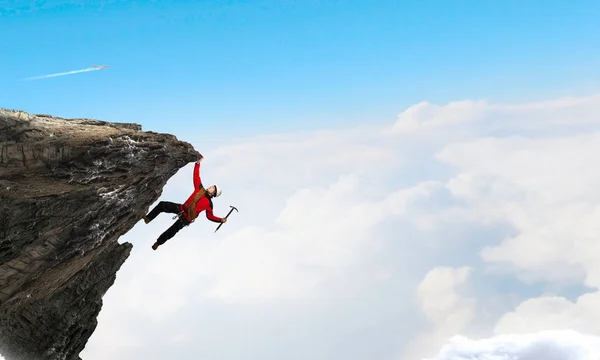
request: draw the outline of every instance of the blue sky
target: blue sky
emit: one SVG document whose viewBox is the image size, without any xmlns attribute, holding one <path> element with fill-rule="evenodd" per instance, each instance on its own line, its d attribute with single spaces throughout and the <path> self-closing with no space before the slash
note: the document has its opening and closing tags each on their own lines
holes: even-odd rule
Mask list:
<svg viewBox="0 0 600 360">
<path fill-rule="evenodd" d="M 586 93 L 598 89 L 600 34 L 597 24 L 600 17 L 599 1 L 437 1 L 367 1 L 279 0 L 263 1 L 0 1 L 1 40 L 3 55 L 0 59 L 0 107 L 71 117 L 91 117 L 105 120 L 142 123 L 146 130 L 170 132 L 184 138 L 187 132 L 204 130 L 221 139 L 271 132 L 305 130 L 370 122 L 391 122 L 404 108 L 422 100 L 442 103 L 459 99 L 525 100 Z M 93 64 L 110 64 L 107 70 L 25 82 L 23 78 L 85 68 Z"/>
</svg>

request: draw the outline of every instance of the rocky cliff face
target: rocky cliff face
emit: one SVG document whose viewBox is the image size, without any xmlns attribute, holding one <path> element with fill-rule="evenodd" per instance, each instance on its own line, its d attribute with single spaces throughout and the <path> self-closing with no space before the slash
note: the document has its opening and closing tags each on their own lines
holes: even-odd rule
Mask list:
<svg viewBox="0 0 600 360">
<path fill-rule="evenodd" d="M 141 126 L 134 124 L 120 124 L 84 119 L 63 119 L 45 115 L 33 115 L 23 112 L 0 109 L 0 353 L 8 360 L 77 359 L 97 325 L 96 318 L 102 306 L 102 297 L 115 280 L 117 271 L 129 255 L 133 245 L 128 243 L 118 244 L 117 239 L 135 225 L 161 193 L 166 181 L 182 167 L 200 157 L 190 144 L 178 141 L 174 136 L 141 131 Z"/>
</svg>

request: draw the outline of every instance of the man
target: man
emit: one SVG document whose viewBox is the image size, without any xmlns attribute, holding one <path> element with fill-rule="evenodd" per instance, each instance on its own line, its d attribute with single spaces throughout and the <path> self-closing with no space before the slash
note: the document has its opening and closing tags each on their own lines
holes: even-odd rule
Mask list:
<svg viewBox="0 0 600 360">
<path fill-rule="evenodd" d="M 206 216 L 208 220 L 219 223 L 225 223 L 227 219 L 214 216 L 212 199 L 221 195 L 222 191 L 220 187 L 213 185 L 206 189 L 203 187 L 199 172 L 200 164 L 204 157 L 201 155 L 200 159 L 196 161 L 193 175 L 194 191 L 188 198 L 185 203 L 181 204 L 170 202 L 162 201 L 148 214 L 143 218 L 146 224 L 153 220 L 161 212 L 178 214 L 178 219 L 171 227 L 161 234 L 151 248 L 155 250 L 173 236 L 184 227 L 187 226 L 195 220 L 202 211 L 206 211 Z"/>
</svg>

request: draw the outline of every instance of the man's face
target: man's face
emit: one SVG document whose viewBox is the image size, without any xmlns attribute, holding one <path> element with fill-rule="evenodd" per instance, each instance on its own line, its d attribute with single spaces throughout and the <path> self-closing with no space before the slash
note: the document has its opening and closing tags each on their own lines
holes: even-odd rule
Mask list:
<svg viewBox="0 0 600 360">
<path fill-rule="evenodd" d="M 207 192 L 210 194 L 208 195 L 214 196 L 216 192 L 216 187 L 214 185 L 210 186 L 207 190 Z"/>
</svg>

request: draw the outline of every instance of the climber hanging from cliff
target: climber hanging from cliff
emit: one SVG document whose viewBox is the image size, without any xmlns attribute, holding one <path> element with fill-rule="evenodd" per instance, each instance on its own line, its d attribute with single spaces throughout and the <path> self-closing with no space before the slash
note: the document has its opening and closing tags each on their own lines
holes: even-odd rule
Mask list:
<svg viewBox="0 0 600 360">
<path fill-rule="evenodd" d="M 205 158 L 201 155 L 200 159 L 196 161 L 193 175 L 194 191 L 184 203 L 180 204 L 166 201 L 162 201 L 151 211 L 143 218 L 146 224 L 153 220 L 161 212 L 177 214 L 177 220 L 173 225 L 160 235 L 152 247 L 154 251 L 161 245 L 171 238 L 184 227 L 192 223 L 202 211 L 206 211 L 206 216 L 208 220 L 218 223 L 226 223 L 227 217 L 218 217 L 213 214 L 213 207 L 212 198 L 220 196 L 222 191 L 220 187 L 213 185 L 205 189 L 202 184 L 200 176 L 200 162 Z"/>
</svg>

